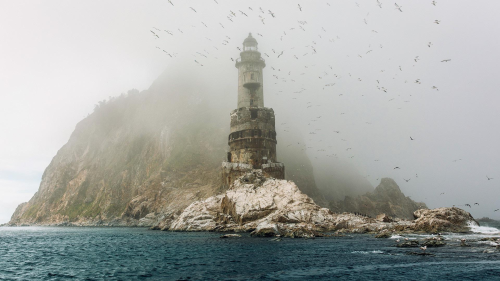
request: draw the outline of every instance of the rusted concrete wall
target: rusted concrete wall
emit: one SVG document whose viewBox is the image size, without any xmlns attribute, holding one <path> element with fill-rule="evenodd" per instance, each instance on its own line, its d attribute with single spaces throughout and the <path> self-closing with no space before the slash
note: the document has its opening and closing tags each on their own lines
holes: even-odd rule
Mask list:
<svg viewBox="0 0 500 281">
<path fill-rule="evenodd" d="M 263 164 L 262 167 L 263 175 L 266 177 L 270 177 L 278 179 L 285 179 L 285 167 L 283 163 L 271 163 L 267 164 Z"/>
<path fill-rule="evenodd" d="M 274 110 L 271 108 L 267 108 L 263 107 L 259 108 L 252 108 L 244 107 L 232 111 L 230 115 L 231 120 L 230 125 L 230 131 L 231 133 L 243 130 L 251 129 L 255 129 L 275 131 L 275 119 Z"/>
</svg>

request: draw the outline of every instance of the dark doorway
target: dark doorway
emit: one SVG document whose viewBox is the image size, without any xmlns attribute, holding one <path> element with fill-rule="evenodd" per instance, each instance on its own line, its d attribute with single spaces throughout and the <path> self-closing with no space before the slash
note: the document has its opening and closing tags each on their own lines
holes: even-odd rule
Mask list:
<svg viewBox="0 0 500 281">
<path fill-rule="evenodd" d="M 253 120 L 257 119 L 258 115 L 258 111 L 256 110 L 251 110 L 251 119 Z"/>
</svg>

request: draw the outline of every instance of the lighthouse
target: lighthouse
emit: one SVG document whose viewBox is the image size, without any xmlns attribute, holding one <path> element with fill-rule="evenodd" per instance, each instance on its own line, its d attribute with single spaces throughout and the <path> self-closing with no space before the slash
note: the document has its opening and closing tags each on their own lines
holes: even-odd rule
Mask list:
<svg viewBox="0 0 500 281">
<path fill-rule="evenodd" d="M 250 33 L 243 43 L 243 49 L 235 65 L 238 70 L 238 99 L 237 108 L 230 113 L 230 133 L 228 139 L 229 150 L 227 154 L 227 160 L 222 163 L 222 178 L 224 187 L 229 187 L 234 180 L 243 174 L 259 168 L 264 176 L 280 179 L 284 179 L 285 173 L 285 166 L 277 161 L 276 146 L 275 116 L 273 109 L 264 107 L 263 82 L 263 70 L 266 65 L 258 49 L 258 42 Z"/>
</svg>

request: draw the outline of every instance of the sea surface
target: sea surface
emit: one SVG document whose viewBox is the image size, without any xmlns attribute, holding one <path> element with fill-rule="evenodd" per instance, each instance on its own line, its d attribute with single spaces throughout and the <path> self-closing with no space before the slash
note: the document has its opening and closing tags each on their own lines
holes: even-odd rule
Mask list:
<svg viewBox="0 0 500 281">
<path fill-rule="evenodd" d="M 493 242 L 479 240 L 484 237 L 500 237 L 499 229 L 489 226 L 475 227 L 476 234 L 462 235 L 445 235 L 447 245 L 440 248 L 429 248 L 425 251 L 435 256 L 422 256 L 408 255 L 409 252 L 422 252 L 419 248 L 395 248 L 396 239 L 404 240 L 405 237 L 395 236 L 388 239 L 377 239 L 370 235 L 350 235 L 342 237 L 307 239 L 286 239 L 272 242 L 270 238 L 252 238 L 245 234 L 240 238 L 219 239 L 219 233 L 188 233 L 153 231 L 143 228 L 11 227 L 0 227 L 0 280 L 225 280 L 500 280 L 500 251 L 492 247 Z M 459 247 L 461 238 L 466 238 L 471 247 Z M 407 239 L 422 239 L 429 236 L 410 235 Z"/>
</svg>

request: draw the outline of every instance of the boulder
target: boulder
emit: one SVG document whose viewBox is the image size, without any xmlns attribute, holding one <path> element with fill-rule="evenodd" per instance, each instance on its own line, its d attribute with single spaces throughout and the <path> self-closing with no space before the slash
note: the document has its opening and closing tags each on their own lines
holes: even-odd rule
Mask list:
<svg viewBox="0 0 500 281">
<path fill-rule="evenodd" d="M 408 248 L 411 247 L 420 247 L 420 245 L 418 241 L 414 240 L 408 240 L 406 241 L 405 241 L 401 243 L 396 245 L 396 247 Z"/>
<path fill-rule="evenodd" d="M 390 238 L 392 235 L 392 233 L 387 231 L 384 231 L 380 233 L 375 236 L 375 238 Z"/>
<path fill-rule="evenodd" d="M 377 221 L 384 222 L 393 222 L 393 219 L 385 214 L 379 214 L 376 218 Z"/>
<path fill-rule="evenodd" d="M 422 246 L 433 247 L 441 247 L 446 245 L 446 243 L 444 241 L 435 239 L 429 239 L 422 243 Z"/>
<path fill-rule="evenodd" d="M 255 230 L 249 234 L 253 237 L 273 237 L 279 235 L 280 235 L 277 224 L 273 224 L 268 222 L 264 222 L 260 224 L 259 224 Z"/>
<path fill-rule="evenodd" d="M 414 212 L 415 221 L 411 229 L 415 231 L 420 231 L 429 233 L 448 232 L 470 232 L 470 225 L 479 225 L 474 219 L 471 214 L 461 209 L 454 207 L 451 208 L 445 207 L 444 208 L 430 209 L 421 209 Z"/>
</svg>

